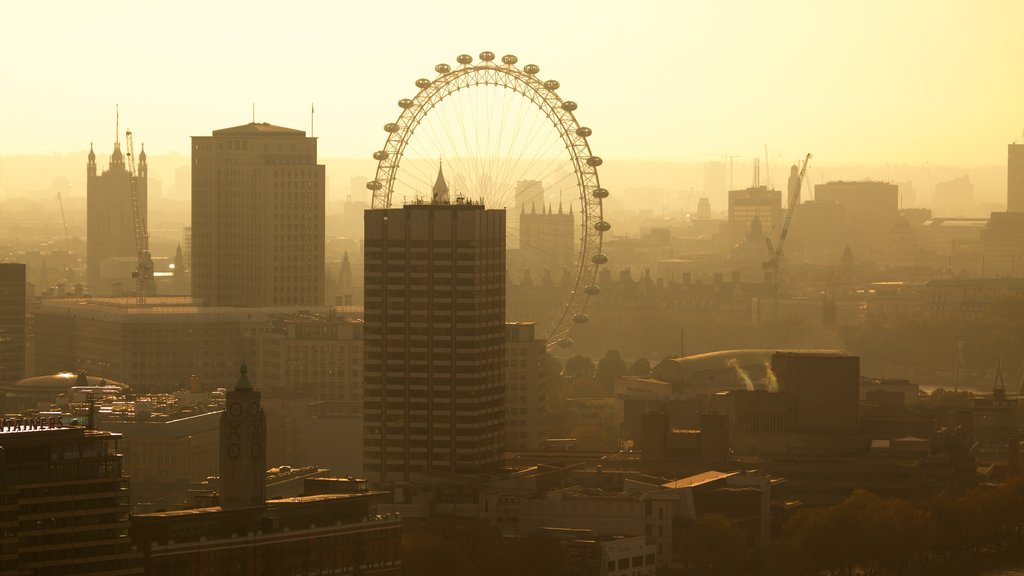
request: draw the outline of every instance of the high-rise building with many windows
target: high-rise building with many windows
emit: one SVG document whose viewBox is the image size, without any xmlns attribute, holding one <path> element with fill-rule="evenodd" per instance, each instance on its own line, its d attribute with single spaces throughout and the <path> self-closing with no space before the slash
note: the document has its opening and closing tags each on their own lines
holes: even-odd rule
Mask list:
<svg viewBox="0 0 1024 576">
<path fill-rule="evenodd" d="M 432 203 L 416 203 L 397 208 L 367 210 L 365 214 L 364 442 L 367 479 L 380 484 L 409 480 L 412 473 L 431 470 L 460 474 L 473 474 L 501 462 L 505 438 L 506 329 L 505 324 L 505 212 L 461 199 L 449 201 L 446 184 L 439 170 Z"/>
<path fill-rule="evenodd" d="M 192 295 L 213 306 L 259 306 L 322 305 L 324 300 L 325 167 L 317 163 L 317 140 L 302 131 L 256 122 L 214 131 L 212 135 L 192 137 L 192 244 L 191 255 Z"/>
</svg>

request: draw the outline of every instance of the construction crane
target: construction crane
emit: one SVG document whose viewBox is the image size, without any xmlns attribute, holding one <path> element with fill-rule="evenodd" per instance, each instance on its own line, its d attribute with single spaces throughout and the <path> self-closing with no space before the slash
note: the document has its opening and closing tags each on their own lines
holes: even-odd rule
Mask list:
<svg viewBox="0 0 1024 576">
<path fill-rule="evenodd" d="M 783 257 L 783 251 L 794 212 L 799 202 L 800 194 L 806 175 L 808 163 L 812 156 L 809 152 L 805 158 L 795 181 L 791 178 L 789 188 L 789 194 L 787 202 L 787 213 L 780 234 L 778 245 L 773 245 L 771 239 L 767 237 L 765 239 L 769 254 L 769 258 L 763 265 L 764 269 L 770 274 L 772 284 L 773 310 L 774 319 L 778 319 L 779 288 L 780 280 L 780 262 Z"/>
<path fill-rule="evenodd" d="M 136 298 L 138 304 L 145 304 L 146 296 L 155 294 L 155 288 L 152 259 L 149 250 L 149 239 L 145 219 L 143 214 L 137 186 L 137 178 L 132 133 L 129 129 L 126 133 L 126 163 L 129 177 L 136 252 L 137 257 L 136 270 L 132 274 L 136 284 Z"/>
</svg>

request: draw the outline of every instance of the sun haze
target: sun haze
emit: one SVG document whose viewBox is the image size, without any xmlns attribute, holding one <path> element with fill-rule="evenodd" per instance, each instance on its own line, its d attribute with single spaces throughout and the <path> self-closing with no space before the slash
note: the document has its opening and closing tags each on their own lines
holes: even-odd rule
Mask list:
<svg viewBox="0 0 1024 576">
<path fill-rule="evenodd" d="M 120 103 L 123 119 L 155 153 L 188 152 L 188 137 L 255 118 L 309 130 L 311 103 L 315 105 L 315 129 L 323 156 L 365 157 L 382 142 L 381 125 L 397 116 L 396 100 L 415 94 L 414 80 L 434 76 L 433 65 L 484 50 L 519 55 L 520 62 L 540 64 L 542 77 L 559 79 L 563 96 L 580 102 L 579 119 L 594 129 L 594 142 L 607 157 L 673 160 L 733 152 L 756 153 L 765 143 L 795 159 L 807 149 L 842 163 L 1004 164 L 1006 143 L 1020 137 L 1024 122 L 1024 76 L 1014 72 L 1015 58 L 1024 53 L 1024 37 L 1018 31 L 1024 12 L 1021 2 L 708 2 L 555 3 L 531 0 L 508 5 L 445 1 L 428 3 L 308 2 L 186 2 L 136 3 L 129 8 L 66 2 L 59 6 L 15 2 L 0 19 L 0 43 L 6 56 L 0 100 L 5 119 L 0 154 L 68 153 L 87 149 L 89 142 L 113 139 L 114 106 Z"/>
</svg>

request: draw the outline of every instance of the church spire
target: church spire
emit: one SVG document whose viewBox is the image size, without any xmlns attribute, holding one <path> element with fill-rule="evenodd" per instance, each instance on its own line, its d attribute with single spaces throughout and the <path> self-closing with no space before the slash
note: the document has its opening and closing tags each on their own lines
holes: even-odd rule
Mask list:
<svg viewBox="0 0 1024 576">
<path fill-rule="evenodd" d="M 450 202 L 449 193 L 449 189 L 443 175 L 441 163 L 439 161 L 439 168 L 437 177 L 432 190 L 432 200 L 434 204 L 447 204 Z"/>
</svg>

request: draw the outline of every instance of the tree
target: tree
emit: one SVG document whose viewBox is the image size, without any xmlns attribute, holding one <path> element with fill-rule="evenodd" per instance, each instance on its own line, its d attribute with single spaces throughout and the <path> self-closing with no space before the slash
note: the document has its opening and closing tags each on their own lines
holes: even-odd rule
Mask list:
<svg viewBox="0 0 1024 576">
<path fill-rule="evenodd" d="M 619 378 L 625 375 L 626 371 L 626 363 L 617 350 L 609 350 L 599 362 L 596 371 L 596 380 L 606 392 L 613 392 L 615 384 Z"/>
<path fill-rule="evenodd" d="M 583 378 L 593 378 L 595 369 L 593 361 L 589 358 L 581 355 L 577 355 L 568 359 L 565 364 L 564 370 L 567 377 L 576 379 Z"/>
<path fill-rule="evenodd" d="M 738 568 L 747 551 L 747 543 L 742 530 L 735 526 L 729 518 L 721 514 L 705 514 L 695 521 L 683 535 L 682 550 L 687 562 L 695 565 L 711 567 L 716 574 L 731 573 Z"/>
<path fill-rule="evenodd" d="M 628 371 L 628 375 L 635 376 L 647 376 L 651 370 L 650 362 L 645 357 L 640 357 L 632 363 Z"/>
</svg>

